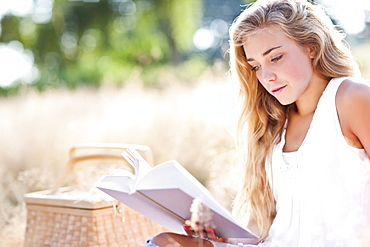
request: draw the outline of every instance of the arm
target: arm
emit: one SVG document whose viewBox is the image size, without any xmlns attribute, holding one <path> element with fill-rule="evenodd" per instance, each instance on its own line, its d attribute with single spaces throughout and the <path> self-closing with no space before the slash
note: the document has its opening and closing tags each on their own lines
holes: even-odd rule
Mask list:
<svg viewBox="0 0 370 247">
<path fill-rule="evenodd" d="M 257 224 L 254 218 L 253 216 L 252 218 L 252 214 L 249 218 L 248 224 L 247 228 L 251 230 L 252 232 L 253 233 L 257 235 L 258 235 L 259 231 Z"/>
<path fill-rule="evenodd" d="M 349 145 L 353 146 L 357 148 L 364 148 L 367 154 L 370 156 L 370 86 L 353 82 L 349 80 L 345 80 L 342 84 L 338 90 L 336 101 L 337 109 L 341 127 L 343 134 L 347 141 Z"/>
</svg>

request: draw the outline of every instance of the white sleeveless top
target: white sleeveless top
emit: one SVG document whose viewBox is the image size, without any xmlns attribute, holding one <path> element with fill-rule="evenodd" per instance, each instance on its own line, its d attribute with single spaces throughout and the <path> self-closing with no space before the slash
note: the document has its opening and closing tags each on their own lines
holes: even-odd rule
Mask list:
<svg viewBox="0 0 370 247">
<path fill-rule="evenodd" d="M 285 142 L 285 131 L 281 143 L 275 146 L 272 156 L 272 174 L 270 166 L 265 165 L 276 202 L 277 214 L 271 227 L 269 236 L 262 245 L 272 247 L 305 247 L 370 246 L 370 164 L 368 156 L 363 149 L 356 149 L 348 145 L 342 133 L 336 109 L 335 100 L 337 89 L 345 78 L 337 78 L 331 80 L 320 99 L 307 134 L 301 146 L 296 152 L 283 154 L 283 149 Z"/>
</svg>

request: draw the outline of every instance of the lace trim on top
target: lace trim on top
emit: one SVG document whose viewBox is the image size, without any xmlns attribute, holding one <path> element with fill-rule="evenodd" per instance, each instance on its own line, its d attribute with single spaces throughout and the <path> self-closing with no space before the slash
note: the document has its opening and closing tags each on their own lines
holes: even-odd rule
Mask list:
<svg viewBox="0 0 370 247">
<path fill-rule="evenodd" d="M 323 103 L 326 96 L 330 90 L 331 84 L 331 80 L 325 89 L 322 94 L 319 100 L 308 129 L 305 137 L 297 151 L 289 152 L 284 152 L 282 151 L 285 144 L 285 140 L 286 128 L 288 121 L 286 121 L 285 125 L 285 129 L 283 133 L 281 142 L 279 146 L 281 154 L 281 163 L 277 164 L 279 172 L 280 181 L 284 183 L 287 186 L 292 186 L 296 185 L 299 180 L 300 172 L 301 174 L 300 160 L 302 157 L 304 152 L 303 150 L 308 139 L 310 138 L 311 132 L 315 124 L 319 110 Z"/>
</svg>

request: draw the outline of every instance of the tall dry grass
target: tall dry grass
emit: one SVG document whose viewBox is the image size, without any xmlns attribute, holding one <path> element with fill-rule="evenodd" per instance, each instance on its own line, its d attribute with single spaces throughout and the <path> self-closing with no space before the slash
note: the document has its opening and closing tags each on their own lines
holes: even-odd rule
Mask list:
<svg viewBox="0 0 370 247">
<path fill-rule="evenodd" d="M 42 93 L 32 91 L 23 93 L 16 97 L 0 99 L 0 148 L 1 152 L 0 161 L 0 231 L 1 246 L 22 246 L 26 224 L 26 210 L 22 195 L 28 192 L 42 190 L 51 188 L 68 159 L 68 149 L 72 144 L 91 142 L 106 142 L 143 144 L 151 147 L 156 164 L 172 159 L 176 159 L 195 176 L 228 208 L 234 195 L 236 182 L 234 141 L 229 132 L 233 116 L 233 104 L 236 96 L 234 88 L 225 73 L 215 74 L 206 72 L 198 81 L 191 84 L 176 83 L 162 90 L 142 88 L 138 82 L 132 82 L 122 88 L 107 86 L 98 89 L 79 89 L 74 91 L 60 90 L 52 90 Z"/>
</svg>

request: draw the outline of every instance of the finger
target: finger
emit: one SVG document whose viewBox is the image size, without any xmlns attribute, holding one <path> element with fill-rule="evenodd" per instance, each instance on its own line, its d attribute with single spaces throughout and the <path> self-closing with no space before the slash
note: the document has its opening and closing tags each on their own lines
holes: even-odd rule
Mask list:
<svg viewBox="0 0 370 247">
<path fill-rule="evenodd" d="M 195 224 L 196 226 L 196 230 L 200 232 L 206 231 L 205 230 L 205 226 L 199 222 L 196 222 Z"/>
<path fill-rule="evenodd" d="M 215 233 L 213 228 L 211 227 L 206 227 L 205 230 L 207 234 L 207 238 L 209 238 L 209 239 L 217 241 L 218 239 L 218 238 Z"/>
<path fill-rule="evenodd" d="M 192 236 L 195 234 L 193 229 L 192 228 L 190 224 L 190 221 L 187 220 L 187 222 L 186 220 L 183 226 L 183 230 L 184 229 L 187 235 Z"/>
<path fill-rule="evenodd" d="M 187 235 L 192 236 L 193 235 L 193 231 L 192 231 L 190 226 L 188 225 L 184 225 L 183 227 Z"/>
<path fill-rule="evenodd" d="M 192 222 L 194 223 L 190 225 L 191 230 L 195 233 L 196 236 L 202 236 L 203 233 L 201 232 L 203 231 L 202 228 L 202 227 L 199 222 Z"/>
</svg>

